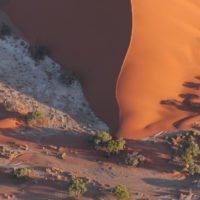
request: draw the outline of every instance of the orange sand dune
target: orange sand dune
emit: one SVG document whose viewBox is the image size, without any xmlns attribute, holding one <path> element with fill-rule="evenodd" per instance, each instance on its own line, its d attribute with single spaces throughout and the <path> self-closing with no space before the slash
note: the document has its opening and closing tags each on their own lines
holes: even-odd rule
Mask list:
<svg viewBox="0 0 200 200">
<path fill-rule="evenodd" d="M 182 86 L 186 81 L 198 84 L 194 77 L 200 74 L 200 0 L 168 0 L 164 1 L 158 0 L 132 0 L 133 25 L 132 40 L 118 79 L 117 88 L 116 92 L 120 110 L 120 128 L 117 135 L 129 138 L 142 138 L 160 131 L 174 129 L 176 124 L 178 128 L 184 128 L 184 123 L 173 123 L 185 117 L 199 112 L 198 104 L 192 105 L 190 98 L 188 99 L 178 96 L 182 93 L 200 94 L 198 90 L 188 85 Z M 170 101 L 164 102 L 165 105 L 161 105 L 160 102 L 169 99 L 175 99 Z"/>
<path fill-rule="evenodd" d="M 116 130 L 119 125 L 120 127 L 116 135 L 134 139 L 143 138 L 164 130 L 188 127 L 192 121 L 198 119 L 200 111 L 199 98 L 193 94 L 199 94 L 200 83 L 198 75 L 200 75 L 200 0 L 131 0 L 132 6 L 129 0 L 86 0 L 82 1 L 78 0 L 10 0 L 4 9 L 29 41 L 50 46 L 52 57 L 64 66 L 74 71 L 79 75 L 86 95 L 95 112 L 111 126 L 112 130 Z M 117 101 L 119 106 L 120 113 L 118 113 Z"/>
</svg>

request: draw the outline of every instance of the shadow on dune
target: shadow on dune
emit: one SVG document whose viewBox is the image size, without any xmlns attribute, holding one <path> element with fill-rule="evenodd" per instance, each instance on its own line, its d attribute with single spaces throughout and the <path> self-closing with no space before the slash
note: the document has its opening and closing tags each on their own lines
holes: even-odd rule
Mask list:
<svg viewBox="0 0 200 200">
<path fill-rule="evenodd" d="M 182 123 L 186 122 L 186 121 L 195 117 L 200 116 L 200 108 L 199 95 L 195 93 L 199 92 L 200 88 L 200 83 L 196 82 L 184 82 L 183 85 L 186 89 L 187 88 L 191 90 L 191 93 L 185 93 L 179 94 L 179 97 L 183 99 L 181 100 L 172 99 L 168 100 L 164 100 L 160 101 L 160 104 L 172 107 L 174 107 L 178 110 L 190 112 L 191 114 L 173 123 L 173 125 L 175 128 L 179 128 Z M 200 79 L 199 76 L 194 77 L 198 80 Z"/>
<path fill-rule="evenodd" d="M 4 8 L 13 21 L 22 32 L 25 37 L 32 43 L 40 44 L 49 46 L 52 57 L 64 67 L 73 71 L 79 76 L 86 96 L 91 106 L 99 117 L 109 124 L 112 130 L 115 131 L 118 125 L 118 106 L 116 101 L 115 92 L 116 83 L 120 69 L 130 42 L 132 18 L 131 13 L 131 5 L 129 0 L 104 0 L 100 1 L 88 0 L 81 1 L 77 0 L 60 0 L 59 2 L 55 0 L 45 0 L 41 1 L 37 0 L 21 0 L 18 2 L 10 0 Z M 14 86 L 14 89 L 19 89 Z"/>
</svg>

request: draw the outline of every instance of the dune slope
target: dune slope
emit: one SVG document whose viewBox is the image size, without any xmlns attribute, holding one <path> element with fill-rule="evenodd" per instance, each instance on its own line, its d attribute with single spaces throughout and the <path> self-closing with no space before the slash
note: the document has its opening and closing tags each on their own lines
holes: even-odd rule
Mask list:
<svg viewBox="0 0 200 200">
<path fill-rule="evenodd" d="M 193 94 L 198 95 L 198 76 L 200 72 L 200 2 L 197 0 L 170 0 L 166 1 L 154 0 L 132 0 L 133 25 L 132 40 L 125 60 L 121 70 L 117 85 L 117 95 L 120 111 L 120 128 L 117 135 L 129 138 L 142 138 L 160 131 L 177 128 L 183 128 L 189 125 L 187 121 L 191 118 L 198 116 L 199 110 L 198 97 Z"/>
</svg>

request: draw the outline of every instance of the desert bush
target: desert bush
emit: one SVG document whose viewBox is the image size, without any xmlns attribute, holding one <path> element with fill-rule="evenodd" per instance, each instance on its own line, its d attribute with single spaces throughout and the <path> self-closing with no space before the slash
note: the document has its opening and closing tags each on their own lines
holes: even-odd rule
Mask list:
<svg viewBox="0 0 200 200">
<path fill-rule="evenodd" d="M 193 176 L 194 175 L 195 175 L 199 174 L 200 176 L 200 165 L 194 164 L 190 166 L 188 170 L 188 173 Z"/>
<path fill-rule="evenodd" d="M 108 141 L 107 146 L 106 144 L 106 149 L 108 153 L 113 153 L 115 154 L 119 152 L 120 151 L 124 150 L 125 148 L 126 141 L 123 139 L 119 139 L 117 140 L 112 140 Z"/>
<path fill-rule="evenodd" d="M 35 61 L 39 61 L 44 59 L 44 58 L 50 54 L 50 52 L 47 46 L 37 45 L 30 45 L 28 51 L 29 49 L 29 52 L 31 56 Z"/>
<path fill-rule="evenodd" d="M 43 113 L 39 111 L 33 111 L 35 112 L 30 112 L 28 113 L 26 118 L 28 126 L 32 127 L 35 126 L 41 125 L 44 124 L 45 120 L 45 116 L 44 113 Z"/>
<path fill-rule="evenodd" d="M 0 153 L 5 152 L 5 147 L 4 146 L 0 146 Z"/>
<path fill-rule="evenodd" d="M 196 157 L 200 155 L 200 148 L 198 144 L 193 141 L 192 142 L 188 142 L 186 145 L 186 147 L 184 151 L 181 156 L 182 160 L 184 161 L 186 165 L 193 165 L 195 161 L 194 161 Z"/>
<path fill-rule="evenodd" d="M 187 151 L 188 152 L 184 152 L 181 156 L 181 160 L 182 159 L 185 165 L 193 165 L 194 163 L 194 159 L 191 153 Z"/>
<path fill-rule="evenodd" d="M 112 192 L 113 194 L 117 199 L 118 200 L 128 200 L 129 198 L 129 193 L 126 186 L 122 185 L 117 185 L 117 186 L 113 188 Z"/>
<path fill-rule="evenodd" d="M 126 157 L 125 155 L 124 163 L 127 165 L 131 166 L 135 166 L 135 167 L 139 165 L 139 164 L 144 162 L 146 158 L 144 157 L 146 156 L 144 156 L 138 152 L 134 152 L 132 153 L 127 153 Z"/>
<path fill-rule="evenodd" d="M 181 131 L 177 134 L 171 136 L 167 138 L 167 142 L 172 150 L 172 163 L 179 167 L 181 167 L 183 172 L 187 175 L 195 175 L 200 174 L 200 132 L 197 130 L 193 129 L 191 130 Z"/>
<path fill-rule="evenodd" d="M 27 179 L 28 178 L 30 173 L 30 169 L 26 168 L 14 168 L 12 172 L 13 177 L 17 179 Z"/>
<path fill-rule="evenodd" d="M 192 141 L 187 143 L 184 151 L 181 155 L 182 156 L 180 156 L 183 161 L 185 166 L 184 171 L 188 172 L 191 175 L 200 174 L 200 166 L 198 163 L 197 165 L 197 160 L 200 155 L 200 146 L 194 141 Z"/>
<path fill-rule="evenodd" d="M 96 149 L 104 150 L 105 151 L 109 154 L 114 154 L 118 153 L 123 150 L 125 149 L 126 141 L 123 139 L 113 139 L 111 135 L 107 132 L 104 131 L 100 132 L 96 132 L 98 133 L 91 138 L 91 142 L 94 144 Z"/>
<path fill-rule="evenodd" d="M 92 141 L 95 145 L 100 146 L 105 146 L 108 142 L 112 140 L 112 136 L 108 133 L 104 131 L 100 132 L 97 132 L 97 134 L 93 136 Z"/>
<path fill-rule="evenodd" d="M 72 178 L 71 182 L 67 190 L 70 196 L 77 198 L 78 198 L 87 191 L 87 187 L 85 183 L 81 180 L 77 178 Z"/>
<path fill-rule="evenodd" d="M 0 38 L 4 38 L 6 36 L 11 34 L 11 30 L 10 27 L 5 24 L 2 24 L 0 28 Z"/>
</svg>

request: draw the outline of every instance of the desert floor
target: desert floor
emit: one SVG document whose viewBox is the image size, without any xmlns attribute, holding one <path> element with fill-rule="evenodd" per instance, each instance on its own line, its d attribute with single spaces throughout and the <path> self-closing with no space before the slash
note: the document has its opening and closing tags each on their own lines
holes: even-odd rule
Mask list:
<svg viewBox="0 0 200 200">
<path fill-rule="evenodd" d="M 104 130 L 108 131 L 108 127 L 94 115 L 85 98 L 78 80 L 62 70 L 60 66 L 47 57 L 43 61 L 35 62 L 30 56 L 28 50 L 28 44 L 17 36 L 11 35 L 0 40 L 0 146 L 6 149 L 8 153 L 8 157 L 0 157 L 0 199 L 39 200 L 47 200 L 70 199 L 67 192 L 67 185 L 71 175 L 83 178 L 87 183 L 89 190 L 81 199 L 114 199 L 110 192 L 111 188 L 119 184 L 123 184 L 127 186 L 132 199 L 179 199 L 180 193 L 186 194 L 187 198 L 197 199 L 200 194 L 200 181 L 199 177 L 195 177 L 189 178 L 178 171 L 176 167 L 169 163 L 171 155 L 169 147 L 159 139 L 153 138 L 141 141 L 128 141 L 128 151 L 140 151 L 146 156 L 147 160 L 138 167 L 128 167 L 122 163 L 123 155 L 106 158 L 104 154 L 95 150 L 88 142 L 89 138 L 99 130 Z M 26 114 L 36 110 L 42 111 L 46 117 L 46 122 L 38 127 L 28 127 L 25 118 Z M 20 181 L 13 178 L 10 173 L 11 168 L 27 167 L 31 169 L 31 175 L 27 181 Z M 187 196 L 191 190 L 193 195 Z"/>
</svg>

